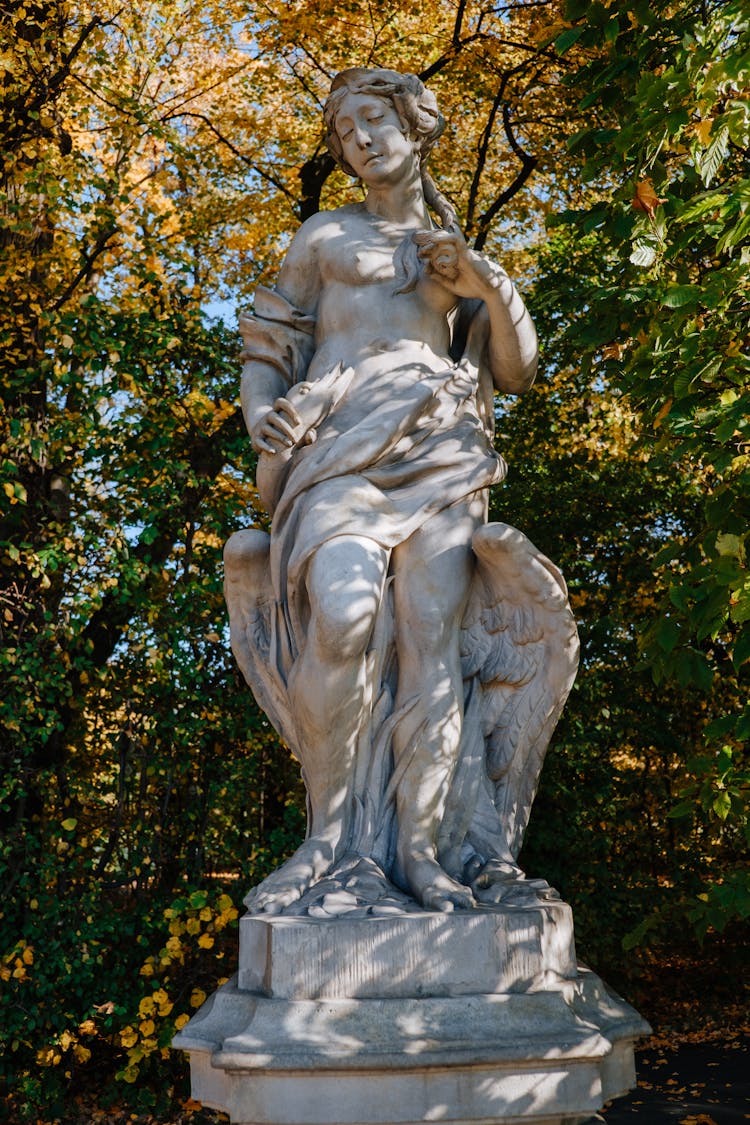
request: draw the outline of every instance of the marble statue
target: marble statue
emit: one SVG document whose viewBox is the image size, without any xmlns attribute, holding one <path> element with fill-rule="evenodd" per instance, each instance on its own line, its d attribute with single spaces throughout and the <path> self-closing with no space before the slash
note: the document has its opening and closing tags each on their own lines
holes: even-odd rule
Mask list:
<svg viewBox="0 0 750 1125">
<path fill-rule="evenodd" d="M 308 796 L 308 837 L 294 855 L 247 896 L 250 914 L 356 916 L 464 909 L 553 893 L 542 881 L 526 880 L 517 861 L 545 750 L 576 673 L 577 638 L 561 573 L 517 529 L 487 522 L 487 489 L 504 479 L 506 464 L 493 447 L 493 393 L 522 394 L 534 381 L 537 359 L 536 331 L 523 301 L 504 269 L 466 245 L 453 209 L 426 171 L 427 156 L 445 127 L 434 97 L 414 75 L 355 67 L 336 76 L 325 109 L 328 147 L 342 168 L 364 185 L 364 201 L 317 214 L 300 226 L 289 247 L 274 290 L 258 287 L 253 312 L 243 315 L 243 413 L 258 459 L 257 488 L 272 518 L 270 535 L 255 528 L 234 533 L 225 549 L 226 587 L 233 651 L 254 694 L 300 763 Z"/>
<path fill-rule="evenodd" d="M 225 548 L 225 586 L 233 651 L 259 703 L 300 762 L 308 796 L 308 837 L 289 860 L 249 893 L 239 928 L 238 972 L 207 999 L 172 1043 L 190 1055 L 192 1097 L 228 1113 L 233 1125 L 419 1125 L 431 1120 L 470 1125 L 587 1125 L 602 1104 L 635 1085 L 633 1042 L 650 1030 L 640 1017 L 576 959 L 572 910 L 542 879 L 526 879 L 517 862 L 546 747 L 576 673 L 577 636 L 561 574 L 518 529 L 487 522 L 488 487 L 502 480 L 507 468 L 493 446 L 493 391 L 520 395 L 535 380 L 537 335 L 523 302 L 504 270 L 465 245 L 452 208 L 429 176 L 425 160 L 444 127 L 433 96 L 416 77 L 385 70 L 349 69 L 335 79 L 324 111 L 329 147 L 344 170 L 362 181 L 365 201 L 315 215 L 293 238 L 274 289 L 258 288 L 253 312 L 243 316 L 243 411 L 258 459 L 256 487 L 272 518 L 270 535 L 256 528 L 235 532 Z"/>
</svg>

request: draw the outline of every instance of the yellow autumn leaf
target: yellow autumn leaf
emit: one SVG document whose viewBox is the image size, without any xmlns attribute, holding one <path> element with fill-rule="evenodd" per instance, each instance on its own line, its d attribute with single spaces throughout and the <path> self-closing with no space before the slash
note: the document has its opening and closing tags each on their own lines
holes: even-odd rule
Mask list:
<svg viewBox="0 0 750 1125">
<path fill-rule="evenodd" d="M 121 1031 L 119 1036 L 121 1045 L 126 1048 L 132 1047 L 138 1041 L 138 1034 L 132 1026 L 128 1026 Z"/>
<path fill-rule="evenodd" d="M 654 420 L 653 424 L 654 430 L 659 427 L 671 408 L 673 401 L 670 397 L 660 408 Z"/>
<path fill-rule="evenodd" d="M 646 177 L 639 182 L 636 188 L 632 203 L 633 208 L 647 213 L 650 219 L 654 218 L 656 207 L 660 204 L 666 202 L 666 199 L 658 196 L 650 179 Z"/>
<path fill-rule="evenodd" d="M 695 136 L 703 147 L 708 146 L 714 120 L 714 117 L 708 117 L 696 122 L 692 122 L 686 126 L 685 132 Z"/>
</svg>

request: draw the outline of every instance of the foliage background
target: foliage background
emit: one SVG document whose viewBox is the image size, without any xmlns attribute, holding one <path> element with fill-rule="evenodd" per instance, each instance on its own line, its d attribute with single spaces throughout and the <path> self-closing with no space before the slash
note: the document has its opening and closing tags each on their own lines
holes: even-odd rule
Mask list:
<svg viewBox="0 0 750 1125">
<path fill-rule="evenodd" d="M 565 570 L 583 641 L 582 671 L 551 750 L 523 858 L 529 873 L 546 875 L 574 906 L 579 951 L 655 1018 L 648 985 L 669 959 L 727 963 L 741 943 L 750 909 L 746 856 L 750 580 L 747 569 L 748 483 L 748 27 L 741 3 L 438 0 L 434 2 L 226 3 L 23 0 L 5 8 L 1 17 L 2 490 L 0 494 L 1 759 L 0 1072 L 11 1121 L 91 1120 L 90 1104 L 172 1120 L 192 1115 L 182 1061 L 167 1052 L 172 1034 L 232 968 L 241 895 L 296 845 L 305 829 L 298 774 L 240 680 L 228 650 L 221 586 L 221 544 L 235 528 L 263 520 L 253 487 L 253 461 L 237 410 L 237 339 L 215 311 L 250 304 L 257 280 L 271 281 L 298 220 L 357 192 L 323 152 L 319 111 L 333 73 L 347 65 L 372 63 L 417 71 L 435 90 L 450 125 L 433 161 L 434 177 L 456 202 L 468 238 L 504 263 L 524 289 L 545 347 L 538 386 L 521 400 L 499 402 L 498 441 L 513 471 L 494 499 L 495 515 L 520 527 Z"/>
</svg>

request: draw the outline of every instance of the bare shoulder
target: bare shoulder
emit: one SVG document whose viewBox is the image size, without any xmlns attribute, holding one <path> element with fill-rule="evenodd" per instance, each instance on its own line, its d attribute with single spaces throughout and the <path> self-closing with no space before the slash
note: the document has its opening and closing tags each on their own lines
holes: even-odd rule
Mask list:
<svg viewBox="0 0 750 1125">
<path fill-rule="evenodd" d="M 321 246 L 345 229 L 360 220 L 363 204 L 350 204 L 332 210 L 318 212 L 303 222 L 295 234 L 290 247 L 290 251 L 313 253 L 319 252 Z"/>
<path fill-rule="evenodd" d="M 329 211 L 319 212 L 305 220 L 294 235 L 282 265 L 277 286 L 278 290 L 302 311 L 312 314 L 316 311 L 321 285 L 320 265 L 321 251 L 334 240 L 338 239 L 346 228 L 356 221 L 361 205 L 352 204 Z"/>
</svg>

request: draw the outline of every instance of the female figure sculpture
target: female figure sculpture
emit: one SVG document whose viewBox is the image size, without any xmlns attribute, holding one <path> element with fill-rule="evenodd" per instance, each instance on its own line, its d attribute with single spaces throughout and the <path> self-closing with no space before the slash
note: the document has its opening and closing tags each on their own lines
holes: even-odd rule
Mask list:
<svg viewBox="0 0 750 1125">
<path fill-rule="evenodd" d="M 273 518 L 270 538 L 257 529 L 235 533 L 224 552 L 233 649 L 254 692 L 302 765 L 309 801 L 308 838 L 289 861 L 249 895 L 252 911 L 300 911 L 316 903 L 315 887 L 323 887 L 349 911 L 402 901 L 394 885 L 423 908 L 445 911 L 498 900 L 524 879 L 515 862 L 546 745 L 575 674 L 576 642 L 562 578 L 518 531 L 486 523 L 487 489 L 505 476 L 505 464 L 492 447 L 493 389 L 520 395 L 534 382 L 537 337 L 527 310 L 505 271 L 467 247 L 451 207 L 426 173 L 425 159 L 444 127 L 433 97 L 416 77 L 385 70 L 349 69 L 335 78 L 325 110 L 329 147 L 342 167 L 366 187 L 364 202 L 317 214 L 303 224 L 291 243 L 274 290 L 258 289 L 254 313 L 240 318 L 245 343 L 242 397 L 245 420 L 259 458 L 258 489 Z M 442 221 L 433 225 L 428 204 Z"/>
</svg>

